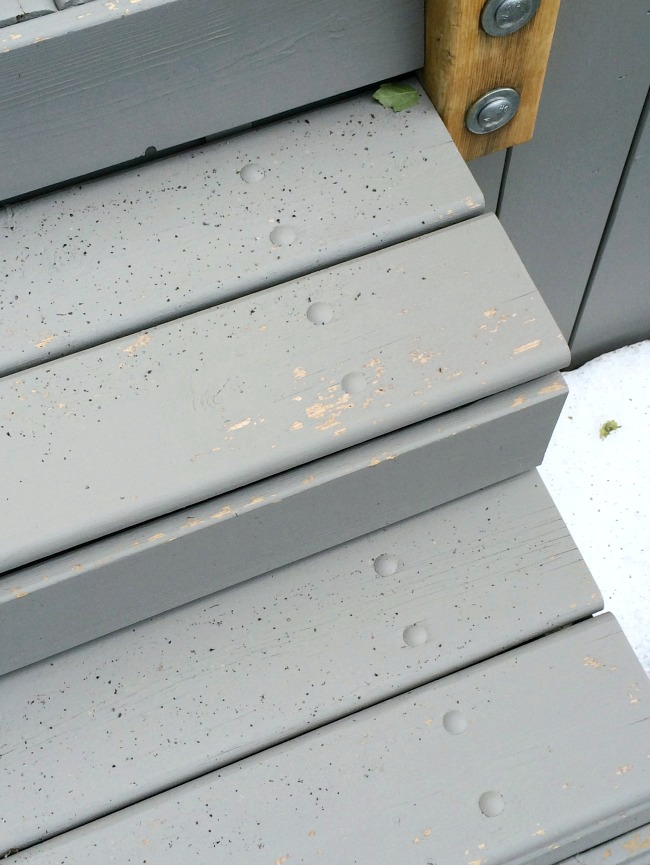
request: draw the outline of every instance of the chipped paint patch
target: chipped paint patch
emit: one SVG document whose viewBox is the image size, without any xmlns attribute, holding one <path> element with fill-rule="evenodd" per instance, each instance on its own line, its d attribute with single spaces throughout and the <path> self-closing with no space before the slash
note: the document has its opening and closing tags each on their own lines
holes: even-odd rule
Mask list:
<svg viewBox="0 0 650 865">
<path fill-rule="evenodd" d="M 429 362 L 433 358 L 434 354 L 433 352 L 423 352 L 418 350 L 410 352 L 410 358 L 413 363 L 419 363 L 423 365 Z"/>
<path fill-rule="evenodd" d="M 520 396 L 516 397 L 511 404 L 512 407 L 515 407 L 521 405 L 525 403 L 527 398 L 524 394 Z"/>
<path fill-rule="evenodd" d="M 538 339 L 522 345 L 512 350 L 512 355 L 518 355 L 527 351 L 538 348 L 541 344 L 541 340 Z"/>
<path fill-rule="evenodd" d="M 588 656 L 583 659 L 583 666 L 590 667 L 596 669 L 601 669 L 604 663 L 597 661 L 594 657 Z"/>
<path fill-rule="evenodd" d="M 282 856 L 275 860 L 275 865 L 282 865 L 290 859 L 289 854 Z"/>
<path fill-rule="evenodd" d="M 252 422 L 252 418 L 249 417 L 229 427 L 228 431 L 235 431 L 243 428 L 247 426 Z"/>
<path fill-rule="evenodd" d="M 631 771 L 633 767 L 632 764 L 627 764 L 622 766 L 617 769 L 616 774 L 620 776 L 626 774 Z"/>
<path fill-rule="evenodd" d="M 204 523 L 203 519 L 195 517 L 187 517 L 184 523 L 184 527 L 187 528 L 197 526 Z"/>
<path fill-rule="evenodd" d="M 11 587 L 10 591 L 15 599 L 19 599 L 27 596 L 30 593 L 24 590 L 19 587 Z"/>
<path fill-rule="evenodd" d="M 305 484 L 312 483 L 316 479 L 314 475 L 310 475 L 303 479 L 302 483 Z"/>
<path fill-rule="evenodd" d="M 381 461 L 380 459 L 375 457 L 368 463 L 369 467 L 373 467 L 378 465 L 382 462 Z"/>
<path fill-rule="evenodd" d="M 299 430 L 304 428 L 304 424 L 300 421 L 296 421 L 290 426 L 290 430 L 295 431 Z"/>
<path fill-rule="evenodd" d="M 165 533 L 163 532 L 158 532 L 149 537 L 148 540 L 150 542 L 159 540 L 165 537 Z"/>
<path fill-rule="evenodd" d="M 541 388 L 538 392 L 539 395 L 565 390 L 565 384 L 559 381 Z"/>
<path fill-rule="evenodd" d="M 483 315 L 487 318 L 491 318 L 495 315 L 497 314 L 497 309 L 492 308 L 494 309 L 489 309 L 485 311 L 484 311 Z"/>
<path fill-rule="evenodd" d="M 293 371 L 294 379 L 298 380 L 302 379 L 307 376 L 308 372 L 304 369 L 299 367 L 296 367 Z"/>
<path fill-rule="evenodd" d="M 623 847 L 630 853 L 638 853 L 648 849 L 650 849 L 650 834 L 642 838 L 640 834 L 635 836 L 628 841 L 623 843 Z"/>
<path fill-rule="evenodd" d="M 139 349 L 147 345 L 151 341 L 151 337 L 148 333 L 144 333 L 139 336 L 137 340 L 128 346 L 122 349 L 122 352 L 131 355 Z"/>
<path fill-rule="evenodd" d="M 216 512 L 211 515 L 211 519 L 219 519 L 233 512 L 232 506 L 225 506 Z"/>
<path fill-rule="evenodd" d="M 334 435 L 337 436 L 344 434 L 346 431 L 347 433 L 347 428 L 343 427 L 340 429 L 335 431 Z"/>
<path fill-rule="evenodd" d="M 38 349 L 43 349 L 49 344 L 56 339 L 56 335 L 52 334 L 46 337 L 42 340 L 33 346 Z"/>
<path fill-rule="evenodd" d="M 263 496 L 256 496 L 252 498 L 251 498 L 249 502 L 250 505 L 259 504 L 265 501 Z"/>
</svg>

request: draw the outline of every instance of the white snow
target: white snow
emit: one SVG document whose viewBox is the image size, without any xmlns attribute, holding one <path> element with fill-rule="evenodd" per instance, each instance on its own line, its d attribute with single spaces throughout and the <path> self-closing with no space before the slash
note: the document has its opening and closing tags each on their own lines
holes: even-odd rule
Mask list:
<svg viewBox="0 0 650 865">
<path fill-rule="evenodd" d="M 551 494 L 605 599 L 605 608 L 615 614 L 646 671 L 650 676 L 650 340 L 604 355 L 565 375 L 570 392 L 540 471 Z M 609 420 L 614 420 L 621 426 L 602 441 L 599 435 L 600 426 Z"/>
</svg>

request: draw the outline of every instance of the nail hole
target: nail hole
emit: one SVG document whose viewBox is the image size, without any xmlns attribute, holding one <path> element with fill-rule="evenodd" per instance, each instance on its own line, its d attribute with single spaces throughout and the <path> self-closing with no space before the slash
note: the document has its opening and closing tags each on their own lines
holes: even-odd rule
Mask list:
<svg viewBox="0 0 650 865">
<path fill-rule="evenodd" d="M 374 569 L 377 574 L 382 577 L 386 577 L 391 576 L 397 572 L 398 568 L 398 561 L 394 556 L 387 554 L 380 554 L 374 561 Z"/>
<path fill-rule="evenodd" d="M 312 304 L 307 311 L 307 317 L 310 322 L 317 325 L 324 325 L 329 323 L 334 317 L 334 312 L 331 306 L 325 303 L 317 302 Z"/>
<path fill-rule="evenodd" d="M 242 180 L 247 183 L 256 183 L 264 179 L 265 173 L 261 166 L 251 163 L 242 168 L 239 173 Z"/>
<path fill-rule="evenodd" d="M 504 800 L 501 794 L 496 791 L 487 791 L 482 794 L 479 799 L 479 807 L 483 814 L 488 817 L 494 817 L 500 815 L 504 809 Z"/>
<path fill-rule="evenodd" d="M 341 386 L 344 392 L 350 394 L 354 394 L 359 393 L 365 390 L 367 384 L 366 379 L 363 373 L 358 371 L 346 374 L 341 381 Z"/>
<path fill-rule="evenodd" d="M 460 711 L 455 710 L 451 710 L 444 715 L 443 720 L 443 727 L 449 734 L 456 735 L 463 733 L 467 727 L 467 721 Z"/>
<path fill-rule="evenodd" d="M 419 623 L 406 628 L 403 633 L 403 639 L 406 644 L 411 647 L 416 647 L 424 644 L 427 640 L 427 633 L 425 627 Z"/>
</svg>

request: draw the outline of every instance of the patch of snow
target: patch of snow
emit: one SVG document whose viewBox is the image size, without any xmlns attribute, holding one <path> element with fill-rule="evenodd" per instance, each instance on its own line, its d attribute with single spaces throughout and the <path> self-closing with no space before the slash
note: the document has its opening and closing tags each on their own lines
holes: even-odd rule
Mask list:
<svg viewBox="0 0 650 865">
<path fill-rule="evenodd" d="M 650 339 L 604 355 L 565 375 L 569 388 L 569 395 L 541 468 L 540 473 L 605 599 L 605 607 L 615 614 L 646 672 L 650 677 Z M 612 419 L 621 426 L 602 440 L 599 435 L 600 427 Z"/>
</svg>

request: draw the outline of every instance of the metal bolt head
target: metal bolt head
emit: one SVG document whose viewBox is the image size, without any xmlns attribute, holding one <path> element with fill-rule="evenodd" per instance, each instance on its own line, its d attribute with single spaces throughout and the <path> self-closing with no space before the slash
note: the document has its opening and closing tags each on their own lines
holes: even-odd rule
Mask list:
<svg viewBox="0 0 650 865">
<path fill-rule="evenodd" d="M 504 36 L 515 32 L 527 24 L 534 16 L 539 8 L 541 0 L 488 0 L 483 9 L 481 16 L 481 24 L 484 31 L 493 36 Z"/>
<path fill-rule="evenodd" d="M 519 107 L 520 95 L 514 88 L 496 88 L 486 93 L 469 108 L 466 117 L 466 125 L 468 130 L 476 134 L 487 134 L 503 127 L 515 116 Z"/>
</svg>

